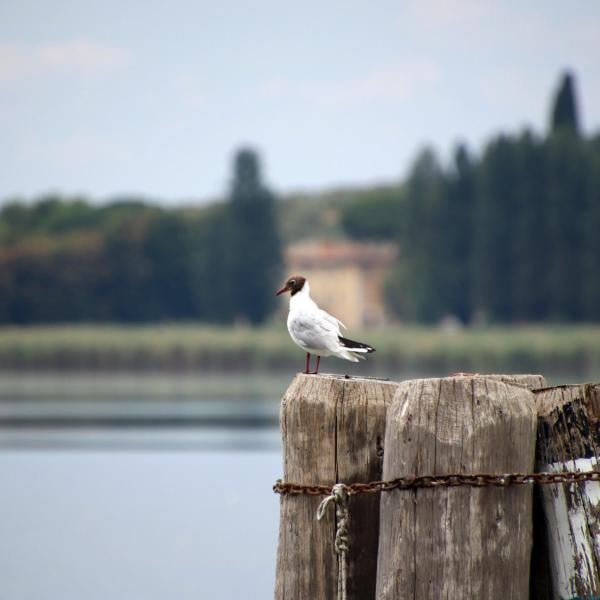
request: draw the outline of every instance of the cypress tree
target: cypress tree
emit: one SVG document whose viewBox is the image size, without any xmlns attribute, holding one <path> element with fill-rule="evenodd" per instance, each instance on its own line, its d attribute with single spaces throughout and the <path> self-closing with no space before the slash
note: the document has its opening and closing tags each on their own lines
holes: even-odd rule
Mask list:
<svg viewBox="0 0 600 600">
<path fill-rule="evenodd" d="M 574 76 L 569 72 L 565 72 L 562 78 L 554 100 L 551 116 L 551 128 L 553 133 L 560 131 L 569 131 L 575 134 L 579 133 L 579 123 L 575 87 L 575 81 Z"/>
<path fill-rule="evenodd" d="M 406 191 L 407 196 L 404 208 L 404 217 L 401 229 L 401 245 L 403 258 L 392 275 L 388 289 L 388 298 L 391 307 L 399 316 L 426 322 L 435 322 L 445 315 L 442 298 L 444 261 L 444 242 L 440 235 L 443 225 L 441 221 L 444 183 L 443 172 L 433 151 L 426 149 L 420 153 L 414 164 L 407 182 Z"/>
<path fill-rule="evenodd" d="M 517 172 L 514 148 L 514 142 L 506 136 L 499 136 L 486 147 L 479 170 L 478 185 L 478 200 L 476 209 L 473 245 L 473 277 L 474 305 L 481 316 L 497 321 L 511 321 L 514 315 L 514 270 L 517 259 L 512 243 L 513 235 L 512 224 L 516 209 L 516 201 L 515 192 Z"/>
<path fill-rule="evenodd" d="M 447 176 L 442 210 L 443 214 L 441 235 L 444 245 L 442 256 L 444 262 L 442 298 L 444 312 L 455 316 L 465 323 L 471 319 L 471 269 L 473 213 L 475 198 L 475 167 L 465 146 L 459 145 L 455 151 L 453 168 Z"/>
<path fill-rule="evenodd" d="M 580 288 L 582 274 L 583 238 L 585 211 L 586 164 L 585 145 L 579 138 L 565 133 L 551 136 L 546 140 L 547 181 L 544 217 L 547 239 L 546 268 L 544 272 L 546 276 L 546 289 L 549 305 L 549 317 L 556 320 L 580 320 L 582 316 L 582 300 Z"/>
<path fill-rule="evenodd" d="M 234 316 L 256 324 L 264 321 L 274 307 L 274 292 L 281 276 L 281 266 L 282 262 L 280 241 L 277 230 L 274 197 L 261 181 L 260 163 L 257 155 L 252 149 L 242 149 L 236 155 L 234 161 L 234 174 L 229 199 L 230 226 L 228 235 L 230 248 L 228 276 Z"/>
<path fill-rule="evenodd" d="M 189 253 L 190 271 L 193 275 L 190 284 L 194 316 L 203 321 L 224 323 L 232 321 L 235 315 L 236 294 L 239 293 L 231 286 L 231 258 L 230 235 L 231 225 L 228 205 L 219 203 L 205 208 L 201 215 L 188 220 L 188 229 L 187 233 Z"/>
<path fill-rule="evenodd" d="M 546 139 L 545 152 L 547 161 L 545 214 L 547 245 L 546 291 L 549 305 L 549 317 L 559 320 L 580 320 L 583 315 L 583 299 L 579 290 L 583 266 L 583 235 L 586 198 L 586 172 L 588 168 L 585 150 L 586 143 L 578 136 L 579 128 L 574 76 L 567 71 L 563 76 L 554 101 L 551 118 L 551 135 Z"/>
<path fill-rule="evenodd" d="M 516 141 L 514 150 L 517 164 L 515 196 L 516 210 L 513 219 L 514 230 L 512 244 L 516 261 L 514 267 L 514 316 L 517 321 L 538 321 L 547 318 L 549 300 L 546 287 L 548 266 L 547 262 L 550 250 L 547 229 L 548 212 L 547 207 L 547 153 L 543 142 L 529 131 L 525 131 Z"/>
</svg>

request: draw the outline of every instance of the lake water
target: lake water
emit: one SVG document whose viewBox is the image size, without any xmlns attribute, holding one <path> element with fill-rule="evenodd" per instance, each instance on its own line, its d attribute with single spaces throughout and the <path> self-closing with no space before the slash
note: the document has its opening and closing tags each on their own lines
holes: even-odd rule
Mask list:
<svg viewBox="0 0 600 600">
<path fill-rule="evenodd" d="M 278 499 L 270 488 L 281 475 L 281 457 L 277 418 L 279 401 L 290 381 L 290 376 L 240 375 L 210 375 L 1 373 L 0 384 L 0 600 L 161 600 L 267 598 L 273 595 L 279 509 Z"/>
<path fill-rule="evenodd" d="M 63 385 L 46 378 L 44 386 L 34 394 L 39 379 L 0 378 L 0 600 L 158 600 L 267 598 L 273 595 L 279 508 L 279 500 L 270 487 L 281 474 L 279 435 L 275 425 L 278 406 L 273 390 L 254 393 L 245 398 L 210 398 L 192 382 L 171 382 L 180 394 L 169 388 L 160 392 L 126 385 L 130 393 L 117 393 L 109 381 L 75 393 L 72 382 Z M 192 386 L 183 394 L 181 386 Z"/>
</svg>

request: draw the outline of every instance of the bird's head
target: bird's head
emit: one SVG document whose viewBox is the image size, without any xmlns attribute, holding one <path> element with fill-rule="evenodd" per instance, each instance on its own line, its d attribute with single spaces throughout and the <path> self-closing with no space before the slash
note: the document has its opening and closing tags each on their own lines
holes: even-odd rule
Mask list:
<svg viewBox="0 0 600 600">
<path fill-rule="evenodd" d="M 289 278 L 285 283 L 285 284 L 280 290 L 276 292 L 276 295 L 280 295 L 284 293 L 289 291 L 292 296 L 301 291 L 304 286 L 306 282 L 306 278 L 302 276 L 298 275 L 294 275 Z"/>
</svg>

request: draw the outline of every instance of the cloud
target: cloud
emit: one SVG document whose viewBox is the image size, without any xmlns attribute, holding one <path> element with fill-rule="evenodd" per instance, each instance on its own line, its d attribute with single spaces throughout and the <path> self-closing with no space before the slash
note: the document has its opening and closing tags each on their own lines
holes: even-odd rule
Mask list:
<svg viewBox="0 0 600 600">
<path fill-rule="evenodd" d="M 131 58 L 129 52 L 125 49 L 84 39 L 51 44 L 30 46 L 11 44 L 0 44 L 0 85 L 7 85 L 24 80 L 46 76 L 67 74 L 82 77 L 91 77 L 104 76 L 129 66 Z"/>
<path fill-rule="evenodd" d="M 315 104 L 338 107 L 364 103 L 383 102 L 401 102 L 417 95 L 438 82 L 440 75 L 437 67 L 432 62 L 416 60 L 389 66 L 383 66 L 349 79 L 326 83 L 307 83 L 293 82 L 283 79 L 273 80 L 264 85 L 261 91 L 261 96 L 269 98 L 296 97 Z"/>
</svg>

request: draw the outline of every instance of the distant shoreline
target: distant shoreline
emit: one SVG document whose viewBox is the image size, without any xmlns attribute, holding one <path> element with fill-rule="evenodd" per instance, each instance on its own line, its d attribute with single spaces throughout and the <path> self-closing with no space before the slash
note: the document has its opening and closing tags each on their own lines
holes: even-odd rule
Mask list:
<svg viewBox="0 0 600 600">
<path fill-rule="evenodd" d="M 304 355 L 291 341 L 284 326 L 256 328 L 242 326 L 222 327 L 187 323 L 131 326 L 109 325 L 70 325 L 0 328 L 0 372 L 53 371 L 126 372 L 207 373 L 295 372 L 302 369 Z M 538 372 L 559 377 L 563 374 L 600 380 L 600 324 L 469 328 L 452 330 L 430 327 L 400 326 L 354 333 L 357 339 L 365 339 L 378 350 L 367 362 L 355 365 L 334 359 L 326 359 L 325 370 L 354 373 L 435 372 L 471 371 Z"/>
</svg>

